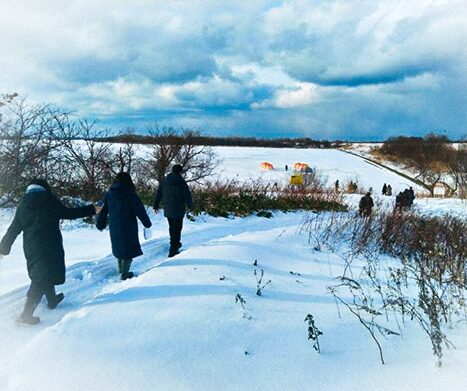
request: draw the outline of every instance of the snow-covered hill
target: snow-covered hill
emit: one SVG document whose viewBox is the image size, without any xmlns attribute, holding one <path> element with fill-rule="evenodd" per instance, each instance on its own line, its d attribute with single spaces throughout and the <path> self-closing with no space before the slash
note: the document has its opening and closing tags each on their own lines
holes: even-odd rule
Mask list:
<svg viewBox="0 0 467 391">
<path fill-rule="evenodd" d="M 56 310 L 49 311 L 43 302 L 36 312 L 42 323 L 33 327 L 20 327 L 13 322 L 21 310 L 28 282 L 20 237 L 11 254 L 0 261 L 0 390 L 7 390 L 257 390 L 447 390 L 462 391 L 467 383 L 467 330 L 463 324 L 454 324 L 448 335 L 458 349 L 445 351 L 442 368 L 436 368 L 429 341 L 417 326 L 409 323 L 403 330 L 402 337 L 393 336 L 382 342 L 387 365 L 381 366 L 375 345 L 355 318 L 344 310 L 339 312 L 327 289 L 343 271 L 344 262 L 338 253 L 314 251 L 301 227 L 307 212 L 276 213 L 272 219 L 254 217 L 229 219 L 201 216 L 195 222 L 187 221 L 183 233 L 183 252 L 168 260 L 168 227 L 162 216 L 150 215 L 154 224 L 150 238 L 143 243 L 144 256 L 137 258 L 132 266 L 139 277 L 123 282 L 118 280 L 115 260 L 111 255 L 108 234 L 81 225 L 64 224 L 64 240 L 68 266 L 66 284 L 59 288 L 67 296 Z M 395 183 L 403 181 L 352 156 L 336 151 L 242 149 L 226 148 L 223 154 L 223 176 L 239 175 L 243 178 L 259 175 L 272 180 L 286 177 L 282 165 L 303 161 L 328 173 L 330 180 L 357 175 L 377 189 L 378 180 Z M 452 212 L 467 218 L 465 204 L 457 200 L 436 200 L 416 199 L 416 208 L 424 213 Z M 324 333 L 320 340 L 322 353 L 315 352 L 307 338 L 307 325 L 304 321 L 306 314 L 312 314 L 318 327 Z M 12 217 L 12 211 L 2 211 L 0 218 L 0 235 L 4 233 Z M 263 269 L 263 283 L 271 280 L 258 297 L 255 272 Z M 279 168 L 265 173 L 259 169 L 259 162 L 268 160 Z M 359 196 L 348 196 L 349 203 L 355 204 Z M 244 309 L 236 299 L 238 294 L 245 300 Z"/>
</svg>

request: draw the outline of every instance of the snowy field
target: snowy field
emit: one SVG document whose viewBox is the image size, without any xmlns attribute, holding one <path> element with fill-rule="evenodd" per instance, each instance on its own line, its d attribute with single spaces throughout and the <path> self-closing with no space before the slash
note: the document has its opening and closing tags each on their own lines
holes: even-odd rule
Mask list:
<svg viewBox="0 0 467 391">
<path fill-rule="evenodd" d="M 26 391 L 109 390 L 380 390 L 424 391 L 429 390 L 465 390 L 467 383 L 467 329 L 464 324 L 453 324 L 448 334 L 457 349 L 445 350 L 442 368 L 438 368 L 428 340 L 417 325 L 408 323 L 401 337 L 393 336 L 381 341 L 387 365 L 381 365 L 376 347 L 357 319 L 343 310 L 339 316 L 334 300 L 326 290 L 343 271 L 344 265 L 339 254 L 314 251 L 301 227 L 308 213 L 276 213 L 272 219 L 254 217 L 225 219 L 201 216 L 195 222 L 185 221 L 182 254 L 168 260 L 168 226 L 163 216 L 151 214 L 153 227 L 147 240 L 142 239 L 144 255 L 135 260 L 132 268 L 139 277 L 123 282 L 118 280 L 115 260 L 111 255 L 108 232 L 100 232 L 81 223 L 63 223 L 63 233 L 67 264 L 67 282 L 59 288 L 67 296 L 56 310 L 50 311 L 43 302 L 36 311 L 42 322 L 35 327 L 20 327 L 14 322 L 22 308 L 28 281 L 20 237 L 14 245 L 11 254 L 0 261 L 0 390 Z M 391 183 L 395 191 L 405 188 L 405 180 L 343 152 L 331 150 L 291 150 L 252 148 L 216 148 L 222 160 L 220 175 L 224 177 L 261 178 L 270 181 L 286 181 L 285 163 L 291 167 L 297 161 L 307 163 L 327 176 L 330 182 L 359 178 L 361 185 L 379 190 L 384 182 Z M 421 213 L 438 215 L 448 213 L 467 218 L 466 204 L 461 201 L 417 198 L 415 208 Z M 324 335 L 320 337 L 321 353 L 317 353 L 307 339 L 307 326 L 304 321 L 306 314 L 312 314 Z M 256 295 L 255 269 L 264 269 L 264 281 L 271 280 L 260 296 Z M 0 235 L 5 232 L 12 218 L 13 210 L 2 210 L 0 216 Z M 264 160 L 276 166 L 276 170 L 264 172 L 258 166 Z M 351 206 L 356 206 L 359 195 L 345 197 Z M 245 300 L 245 310 L 235 300 L 237 293 Z M 386 197 L 381 201 L 390 206 L 394 199 Z"/>
<path fill-rule="evenodd" d="M 328 186 L 334 186 L 335 181 L 339 180 L 341 188 L 351 180 L 358 183 L 358 186 L 364 190 L 369 190 L 371 186 L 378 194 L 382 188 L 384 183 L 392 185 L 394 195 L 410 186 L 417 192 L 424 194 L 425 190 L 388 170 L 384 170 L 360 158 L 335 149 L 291 149 L 240 147 L 213 147 L 214 151 L 220 157 L 221 163 L 217 173 L 220 177 L 247 179 L 261 179 L 269 182 L 288 183 L 291 174 L 295 163 L 306 163 L 312 168 L 316 169 L 319 174 L 326 182 Z M 269 162 L 274 166 L 273 170 L 263 170 L 260 166 L 262 162 Z M 288 165 L 289 170 L 285 172 L 285 165 Z"/>
</svg>

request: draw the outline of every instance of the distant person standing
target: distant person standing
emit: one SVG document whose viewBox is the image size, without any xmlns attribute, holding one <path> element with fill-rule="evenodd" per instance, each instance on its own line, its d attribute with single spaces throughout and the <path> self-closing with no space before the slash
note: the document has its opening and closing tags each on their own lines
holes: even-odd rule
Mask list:
<svg viewBox="0 0 467 391">
<path fill-rule="evenodd" d="M 386 195 L 388 196 L 392 196 L 392 188 L 390 184 L 387 185 Z"/>
<path fill-rule="evenodd" d="M 285 168 L 286 173 L 288 170 L 288 166 L 286 163 Z"/>
<path fill-rule="evenodd" d="M 411 198 L 409 189 L 405 189 L 402 193 L 402 207 L 405 208 L 410 208 L 410 206 Z"/>
<path fill-rule="evenodd" d="M 385 182 L 382 188 L 382 195 L 387 195 L 387 186 Z"/>
<path fill-rule="evenodd" d="M 403 196 L 402 192 L 400 192 L 396 195 L 395 206 L 395 210 L 398 211 L 402 211 L 403 205 Z"/>
<path fill-rule="evenodd" d="M 372 209 L 374 205 L 374 202 L 371 196 L 371 192 L 367 192 L 365 196 L 362 197 L 359 203 L 359 212 L 360 216 L 368 217 L 371 215 Z"/>
<path fill-rule="evenodd" d="M 414 191 L 412 187 L 410 187 L 408 191 L 408 206 L 411 207 L 413 205 L 415 197 Z"/>
<path fill-rule="evenodd" d="M 335 191 L 337 192 L 339 191 L 340 183 L 339 185 L 339 180 L 336 180 L 335 183 Z"/>
<path fill-rule="evenodd" d="M 168 219 L 170 239 L 170 247 L 168 257 L 172 257 L 178 254 L 182 245 L 181 240 L 181 233 L 183 226 L 183 219 L 187 208 L 192 210 L 193 206 L 193 201 L 191 192 L 186 182 L 182 176 L 183 169 L 181 165 L 177 164 L 172 167 L 172 172 L 167 175 L 160 183 L 154 195 L 153 202 L 153 209 L 157 214 L 161 201 L 164 209 L 164 216 Z"/>
<path fill-rule="evenodd" d="M 28 275 L 31 280 L 24 309 L 17 321 L 19 323 L 33 325 L 40 322 L 40 318 L 32 315 L 45 294 L 48 303 L 47 308 L 54 309 L 65 298 L 63 293 L 56 294 L 55 285 L 65 284 L 65 256 L 62 236 L 60 230 L 60 219 L 75 219 L 93 215 L 101 209 L 91 204 L 83 207 L 71 208 L 65 207 L 52 192 L 50 187 L 46 181 L 41 179 L 35 179 L 29 185 L 19 203 L 13 220 L 5 235 L 0 243 L 0 255 L 6 255 L 10 253 L 11 247 L 18 235 L 23 231 L 23 249 L 27 264 Z"/>
<path fill-rule="evenodd" d="M 135 186 L 129 173 L 125 172 L 120 172 L 115 178 L 113 183 L 110 187 L 109 191 L 105 194 L 103 207 L 97 218 L 96 226 L 99 230 L 103 230 L 107 224 L 107 220 L 109 220 L 110 235 L 113 255 L 117 258 L 118 264 L 118 271 L 121 276 L 121 280 L 129 279 L 134 277 L 134 273 L 130 271 L 131 264 L 134 258 L 143 254 L 139 240 L 137 218 L 141 221 L 145 228 L 151 228 L 151 222 L 147 214 L 145 207 L 135 191 Z"/>
</svg>

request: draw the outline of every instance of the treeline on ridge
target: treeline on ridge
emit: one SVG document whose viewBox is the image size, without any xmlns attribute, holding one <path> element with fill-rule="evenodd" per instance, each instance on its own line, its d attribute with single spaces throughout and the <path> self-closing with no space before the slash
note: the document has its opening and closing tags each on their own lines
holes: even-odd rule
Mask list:
<svg viewBox="0 0 467 391">
<path fill-rule="evenodd" d="M 215 146 L 229 146 L 252 147 L 294 148 L 335 148 L 339 147 L 345 143 L 344 141 L 314 140 L 310 138 L 276 138 L 270 139 L 251 137 L 244 137 L 230 136 L 224 137 L 195 135 L 197 136 L 190 136 L 190 143 L 194 145 Z M 168 143 L 180 143 L 184 136 L 176 134 L 176 130 L 169 128 L 171 131 L 169 136 L 164 135 L 160 136 L 134 134 L 130 132 L 108 137 L 101 140 L 116 143 L 151 144 L 163 142 Z"/>
</svg>

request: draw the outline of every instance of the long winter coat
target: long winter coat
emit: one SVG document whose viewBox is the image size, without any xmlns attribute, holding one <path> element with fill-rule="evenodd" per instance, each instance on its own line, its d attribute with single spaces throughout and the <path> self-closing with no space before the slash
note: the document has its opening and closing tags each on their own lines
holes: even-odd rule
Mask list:
<svg viewBox="0 0 467 391">
<path fill-rule="evenodd" d="M 371 210 L 374 205 L 374 202 L 371 196 L 365 195 L 360 199 L 359 206 L 359 210 L 360 214 L 364 213 L 369 214 L 371 213 Z"/>
<path fill-rule="evenodd" d="M 153 203 L 154 209 L 158 209 L 162 200 L 164 211 L 164 216 L 170 218 L 183 218 L 187 208 L 192 210 L 193 204 L 193 199 L 189 187 L 181 175 L 173 173 L 169 173 L 160 184 L 154 196 Z"/>
<path fill-rule="evenodd" d="M 11 247 L 17 236 L 23 231 L 23 248 L 27 263 L 27 268 L 30 279 L 40 284 L 53 285 L 63 284 L 65 280 L 65 272 L 64 251 L 62 237 L 59 227 L 59 219 L 74 219 L 93 215 L 95 211 L 93 205 L 75 208 L 66 208 L 55 195 L 47 191 L 33 191 L 25 194 L 20 201 L 13 220 L 7 232 L 0 243 L 0 254 L 10 254 Z"/>
<path fill-rule="evenodd" d="M 145 228 L 151 227 L 151 222 L 141 201 L 134 190 L 122 184 L 112 184 L 104 199 L 104 204 L 101 211 L 98 215 L 96 225 L 99 230 L 103 230 L 107 224 L 107 218 L 109 221 L 110 234 L 113 254 L 117 259 L 131 259 L 143 254 L 139 241 L 137 218 L 141 221 Z"/>
</svg>

